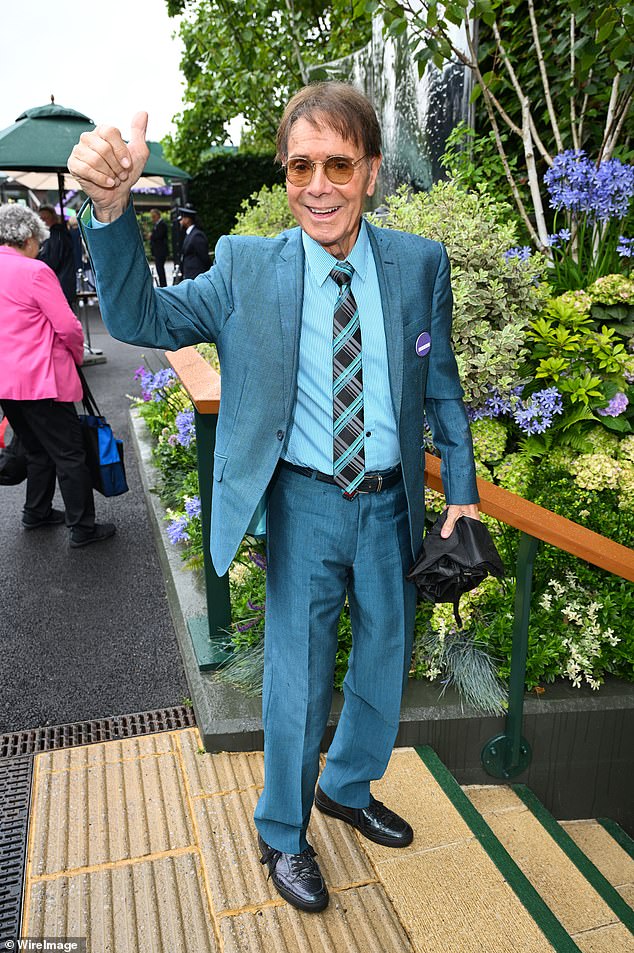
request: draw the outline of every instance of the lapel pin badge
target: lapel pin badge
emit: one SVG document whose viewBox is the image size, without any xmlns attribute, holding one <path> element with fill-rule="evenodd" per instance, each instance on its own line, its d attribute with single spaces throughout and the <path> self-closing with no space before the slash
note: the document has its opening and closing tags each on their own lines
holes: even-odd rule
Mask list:
<svg viewBox="0 0 634 953">
<path fill-rule="evenodd" d="M 416 348 L 416 352 L 419 357 L 423 357 L 427 356 L 431 348 L 431 338 L 429 332 L 423 332 L 417 337 L 415 346 Z"/>
</svg>

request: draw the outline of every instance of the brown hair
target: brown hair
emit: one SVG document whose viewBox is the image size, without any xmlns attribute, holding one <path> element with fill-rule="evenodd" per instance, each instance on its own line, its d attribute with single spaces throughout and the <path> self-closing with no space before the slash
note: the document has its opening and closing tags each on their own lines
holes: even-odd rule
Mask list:
<svg viewBox="0 0 634 953">
<path fill-rule="evenodd" d="M 301 89 L 293 96 L 286 107 L 278 129 L 276 142 L 277 150 L 276 158 L 280 163 L 287 159 L 288 140 L 293 124 L 302 117 L 316 127 L 326 126 L 357 146 L 363 148 L 365 154 L 371 157 L 381 156 L 381 131 L 374 108 L 367 98 L 351 85 L 340 82 L 331 81 L 315 83 Z"/>
</svg>

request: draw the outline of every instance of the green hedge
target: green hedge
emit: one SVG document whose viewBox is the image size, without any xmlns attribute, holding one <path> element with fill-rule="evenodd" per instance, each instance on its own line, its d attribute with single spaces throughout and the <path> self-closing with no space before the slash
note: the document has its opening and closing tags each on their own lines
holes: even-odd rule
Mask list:
<svg viewBox="0 0 634 953">
<path fill-rule="evenodd" d="M 236 153 L 221 153 L 210 158 L 188 185 L 189 201 L 199 213 L 199 223 L 206 233 L 209 240 L 210 250 L 214 248 L 219 237 L 230 232 L 234 226 L 243 201 L 266 185 L 270 186 L 282 180 L 279 165 L 275 164 L 273 154 L 260 155 Z"/>
</svg>

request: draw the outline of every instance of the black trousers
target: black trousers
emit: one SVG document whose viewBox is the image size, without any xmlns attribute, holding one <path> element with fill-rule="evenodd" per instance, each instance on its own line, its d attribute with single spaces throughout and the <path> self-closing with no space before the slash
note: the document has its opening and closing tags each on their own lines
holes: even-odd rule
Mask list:
<svg viewBox="0 0 634 953">
<path fill-rule="evenodd" d="M 162 258 L 156 257 L 155 262 L 160 287 L 167 287 L 167 282 L 165 268 L 165 263 L 166 259 Z"/>
<path fill-rule="evenodd" d="M 23 401 L 2 399 L 0 404 L 13 430 L 21 438 L 27 458 L 27 483 L 24 513 L 37 519 L 49 517 L 57 476 L 66 511 L 66 524 L 70 527 L 78 527 L 89 530 L 94 527 L 95 517 L 92 483 L 86 462 L 81 427 L 74 404 L 70 402 L 59 402 L 49 399 Z"/>
</svg>

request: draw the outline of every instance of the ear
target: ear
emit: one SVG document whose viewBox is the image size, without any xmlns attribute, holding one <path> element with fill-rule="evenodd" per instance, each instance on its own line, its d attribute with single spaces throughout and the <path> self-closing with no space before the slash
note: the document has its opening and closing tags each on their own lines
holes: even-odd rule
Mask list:
<svg viewBox="0 0 634 953">
<path fill-rule="evenodd" d="M 371 159 L 370 170 L 370 175 L 366 192 L 366 196 L 373 196 L 375 189 L 377 176 L 382 163 L 382 155 L 380 155 Z"/>
</svg>

